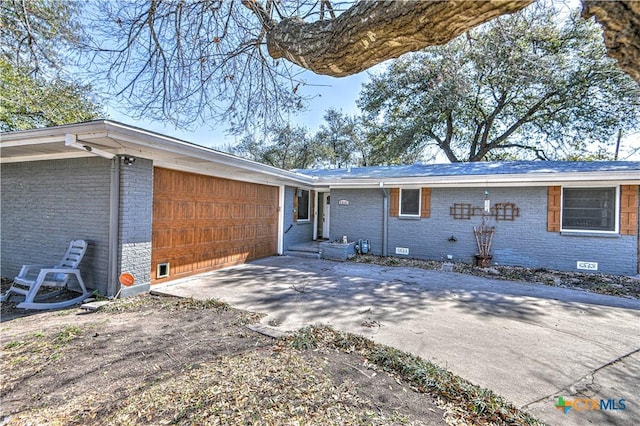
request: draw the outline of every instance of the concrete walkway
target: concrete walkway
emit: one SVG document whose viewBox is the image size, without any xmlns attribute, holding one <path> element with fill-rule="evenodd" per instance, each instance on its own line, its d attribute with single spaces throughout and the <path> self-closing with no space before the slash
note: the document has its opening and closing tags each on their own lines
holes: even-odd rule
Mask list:
<svg viewBox="0 0 640 426">
<path fill-rule="evenodd" d="M 552 287 L 490 279 L 448 272 L 285 257 L 267 258 L 244 265 L 188 278 L 152 290 L 177 296 L 220 299 L 238 308 L 269 314 L 261 322 L 281 330 L 293 330 L 309 324 L 330 324 L 337 329 L 364 335 L 374 340 L 418 355 L 452 371 L 476 384 L 490 389 L 549 424 L 568 425 L 603 424 L 640 425 L 640 301 Z M 554 406 L 559 395 L 566 400 L 581 398 L 616 400 L 615 408 L 620 408 L 619 399 L 625 399 L 626 410 L 570 411 L 566 414 Z"/>
</svg>

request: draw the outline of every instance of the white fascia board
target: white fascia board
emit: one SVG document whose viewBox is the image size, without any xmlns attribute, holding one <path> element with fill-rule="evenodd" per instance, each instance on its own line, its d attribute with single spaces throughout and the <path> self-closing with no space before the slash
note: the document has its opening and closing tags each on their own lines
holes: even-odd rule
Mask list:
<svg viewBox="0 0 640 426">
<path fill-rule="evenodd" d="M 96 121 L 83 123 L 41 128 L 28 130 L 6 132 L 0 134 L 0 146 L 24 146 L 32 144 L 40 144 L 60 142 L 64 142 L 66 134 L 86 135 L 104 133 L 105 120 L 98 120 Z"/>
<path fill-rule="evenodd" d="M 284 170 L 222 152 L 206 147 L 142 130 L 129 128 L 117 123 L 107 122 L 107 129 L 109 138 L 131 144 L 171 153 L 182 156 L 188 156 L 204 160 L 209 163 L 218 164 L 272 177 L 280 181 L 284 180 L 293 183 L 303 183 L 312 185 L 315 179 L 306 175 Z M 129 153 L 135 156 L 135 150 Z M 140 152 L 147 151 L 143 148 Z"/>
<path fill-rule="evenodd" d="M 547 186 L 568 183 L 599 184 L 607 181 L 621 185 L 635 185 L 640 184 L 640 176 L 632 171 L 612 171 L 610 172 L 588 172 L 524 174 L 494 175 L 456 176 L 415 177 L 383 179 L 385 178 L 365 178 L 361 179 L 357 178 L 328 180 L 320 180 L 318 184 L 329 185 L 330 188 L 380 188 L 381 186 L 386 188 L 412 186 L 426 186 L 434 188 L 441 187 L 483 187 L 488 185 L 495 186 L 516 186 L 520 187 L 533 186 Z"/>
<path fill-rule="evenodd" d="M 257 172 L 253 173 L 246 172 L 240 172 L 226 168 L 217 168 L 215 164 L 208 163 L 196 164 L 188 164 L 180 161 L 160 160 L 154 160 L 154 166 L 157 167 L 192 173 L 202 175 L 210 176 L 246 182 L 272 186 L 291 185 L 298 185 L 300 184 L 272 176 L 268 176 Z M 202 165 L 207 166 L 209 167 L 202 167 Z"/>
<path fill-rule="evenodd" d="M 238 157 L 209 148 L 131 126 L 108 120 L 98 120 L 90 122 L 30 130 L 9 132 L 0 134 L 0 148 L 22 147 L 52 143 L 64 143 L 67 134 L 76 135 L 77 141 L 91 145 L 92 140 L 109 138 L 118 147 L 94 147 L 116 154 L 129 155 L 152 159 L 160 165 L 176 169 L 186 168 L 182 162 L 169 158 L 173 155 L 203 160 L 202 167 L 222 166 L 226 170 L 234 169 L 240 172 L 246 172 L 251 175 L 249 180 L 262 183 L 301 185 L 302 184 L 312 186 L 317 179 L 309 176 L 276 168 Z M 16 162 L 66 158 L 71 158 L 79 156 L 75 151 L 45 155 L 24 156 L 8 159 L 2 158 L 2 162 Z M 187 167 L 198 174 L 202 169 L 191 164 Z M 233 178 L 232 172 L 229 177 Z"/>
<path fill-rule="evenodd" d="M 8 135 L 2 135 L 2 138 L 0 140 L 0 147 L 3 148 L 18 147 L 22 147 L 32 145 L 37 145 L 49 143 L 55 143 L 64 142 L 65 138 L 65 134 L 61 135 L 51 136 L 37 138 L 35 136 L 28 138 L 21 139 L 11 137 Z"/>
<path fill-rule="evenodd" d="M 18 157 L 2 157 L 0 154 L 0 164 L 16 163 L 23 162 L 41 161 L 50 160 L 65 159 L 76 158 L 95 157 L 95 155 L 88 152 L 76 151 L 78 152 L 69 152 L 54 154 L 44 154 L 28 156 Z"/>
</svg>

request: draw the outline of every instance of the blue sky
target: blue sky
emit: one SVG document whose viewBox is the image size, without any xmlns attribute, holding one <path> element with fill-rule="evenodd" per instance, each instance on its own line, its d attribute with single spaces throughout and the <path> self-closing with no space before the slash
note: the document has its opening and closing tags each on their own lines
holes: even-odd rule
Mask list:
<svg viewBox="0 0 640 426">
<path fill-rule="evenodd" d="M 308 111 L 290 118 L 292 124 L 307 126 L 313 134 L 323 122 L 323 117 L 327 109 L 334 108 L 349 114 L 354 114 L 358 113 L 356 102 L 363 83 L 368 80 L 368 73 L 364 72 L 357 75 L 343 78 L 338 78 L 322 76 L 307 72 L 306 78 L 309 85 L 303 89 L 307 95 L 317 96 L 310 101 Z M 213 128 L 209 125 L 203 125 L 191 130 L 177 128 L 173 125 L 156 121 L 144 120 L 136 120 L 128 116 L 125 111 L 120 111 L 113 105 L 107 105 L 108 114 L 111 119 L 127 124 L 138 126 L 146 129 L 208 147 L 219 148 L 230 144 L 234 145 L 237 137 L 228 135 L 223 127 Z"/>
<path fill-rule="evenodd" d="M 369 72 L 364 72 L 357 75 L 343 78 L 338 78 L 316 75 L 307 71 L 307 80 L 310 85 L 305 88 L 307 95 L 319 95 L 310 101 L 308 111 L 290 118 L 291 124 L 307 126 L 313 134 L 324 121 L 323 116 L 328 108 L 334 108 L 349 114 L 358 114 L 356 102 L 363 83 L 368 80 Z M 123 111 L 119 111 L 112 105 L 108 105 L 108 114 L 111 119 L 204 146 L 219 149 L 227 146 L 236 144 L 236 136 L 228 135 L 224 126 L 214 127 L 205 124 L 192 129 L 180 129 L 171 124 L 143 119 L 139 120 L 133 119 Z M 632 149 L 640 147 L 640 132 L 632 135 L 625 135 L 622 140 L 619 159 L 640 161 L 640 152 L 630 157 L 626 154 Z M 445 161 L 444 157 L 438 157 L 438 162 Z"/>
<path fill-rule="evenodd" d="M 290 124 L 295 125 L 303 125 L 309 128 L 312 134 L 316 132 L 322 123 L 325 112 L 330 108 L 335 108 L 349 114 L 357 114 L 356 101 L 361 90 L 362 84 L 368 80 L 369 74 L 383 68 L 384 63 L 367 72 L 363 72 L 357 75 L 343 78 L 320 76 L 308 71 L 302 77 L 309 85 L 303 88 L 305 95 L 315 96 L 309 103 L 309 107 L 306 112 L 290 117 Z M 227 135 L 225 127 L 208 124 L 188 129 L 176 128 L 173 124 L 145 119 L 135 119 L 130 117 L 125 110 L 119 110 L 116 105 L 106 105 L 109 118 L 123 123 L 132 125 L 208 147 L 220 149 L 227 146 L 236 144 L 241 136 Z M 632 157 L 628 157 L 629 150 L 640 147 L 640 132 L 632 135 L 625 135 L 621 145 L 620 160 L 640 160 L 640 151 Z M 561 1 L 555 0 L 568 11 L 580 7 L 576 0 L 567 0 Z"/>
</svg>

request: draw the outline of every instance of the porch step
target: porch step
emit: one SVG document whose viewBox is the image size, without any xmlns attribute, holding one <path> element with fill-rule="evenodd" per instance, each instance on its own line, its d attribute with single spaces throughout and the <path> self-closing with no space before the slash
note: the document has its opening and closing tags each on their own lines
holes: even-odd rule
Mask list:
<svg viewBox="0 0 640 426">
<path fill-rule="evenodd" d="M 294 257 L 305 258 L 320 259 L 320 253 L 318 252 L 307 251 L 301 250 L 287 250 L 286 252 L 285 250 L 285 255 Z"/>
<path fill-rule="evenodd" d="M 320 259 L 320 241 L 308 241 L 290 245 L 285 252 L 285 255 L 296 257 L 307 258 Z"/>
</svg>

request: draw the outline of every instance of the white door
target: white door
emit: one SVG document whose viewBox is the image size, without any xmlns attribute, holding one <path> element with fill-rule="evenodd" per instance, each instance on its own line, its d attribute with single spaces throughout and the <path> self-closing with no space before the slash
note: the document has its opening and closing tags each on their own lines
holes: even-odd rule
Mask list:
<svg viewBox="0 0 640 426">
<path fill-rule="evenodd" d="M 323 220 L 322 227 L 322 237 L 326 239 L 330 238 L 329 237 L 330 227 L 330 193 L 323 193 L 323 207 L 322 211 L 323 213 L 322 222 Z"/>
</svg>

